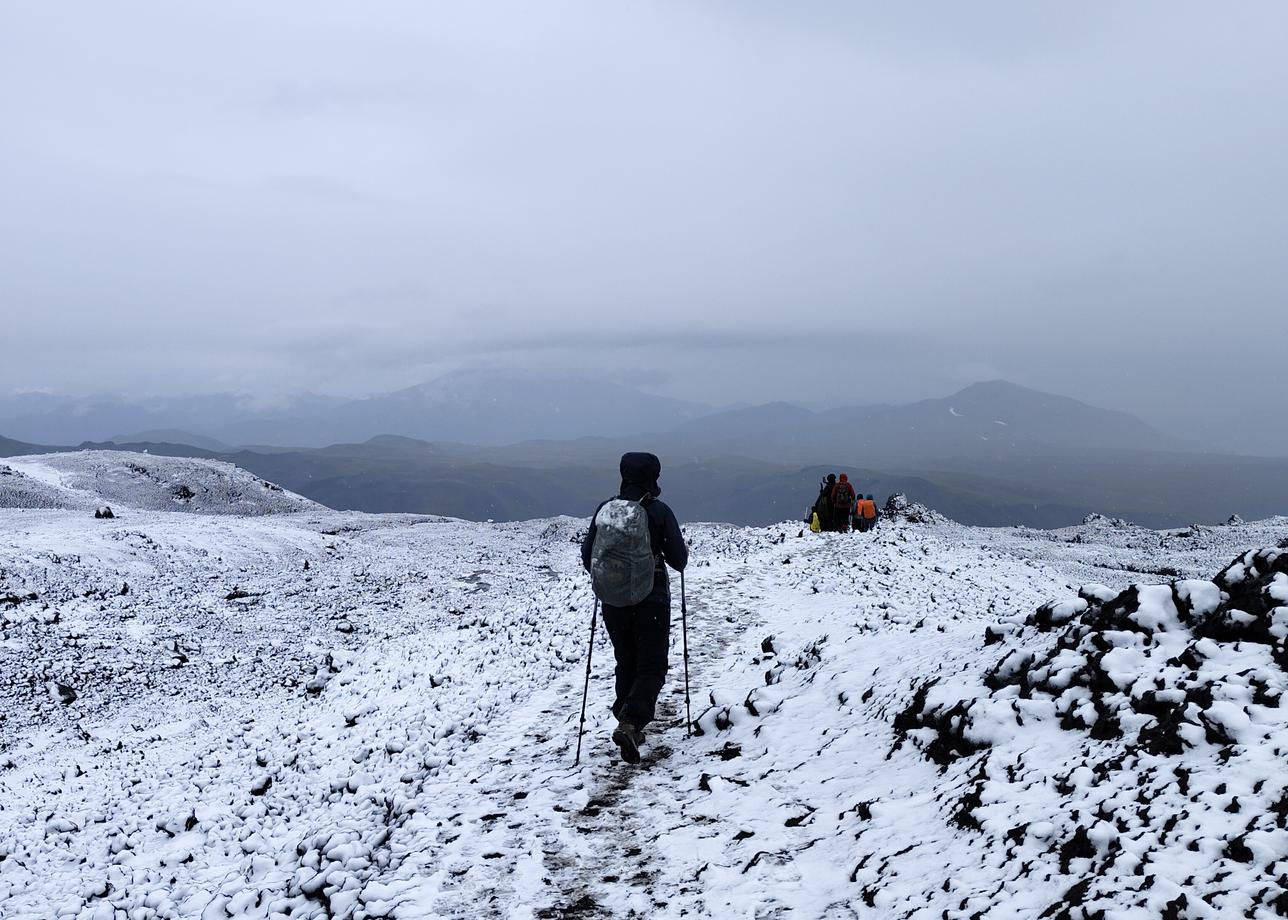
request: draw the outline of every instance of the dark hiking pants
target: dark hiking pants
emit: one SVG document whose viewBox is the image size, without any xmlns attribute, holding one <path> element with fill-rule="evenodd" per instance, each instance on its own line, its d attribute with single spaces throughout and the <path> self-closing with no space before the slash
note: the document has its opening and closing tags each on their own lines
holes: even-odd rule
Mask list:
<svg viewBox="0 0 1288 920">
<path fill-rule="evenodd" d="M 654 719 L 657 698 L 664 684 L 668 668 L 670 613 L 669 603 L 645 602 L 626 609 L 603 605 L 603 619 L 614 649 L 616 662 L 615 677 L 616 698 L 612 708 L 614 715 L 640 728 Z"/>
</svg>

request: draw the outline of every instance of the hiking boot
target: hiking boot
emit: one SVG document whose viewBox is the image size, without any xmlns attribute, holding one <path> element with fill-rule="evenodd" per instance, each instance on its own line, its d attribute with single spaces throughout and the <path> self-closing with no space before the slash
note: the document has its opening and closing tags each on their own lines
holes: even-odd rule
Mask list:
<svg viewBox="0 0 1288 920">
<path fill-rule="evenodd" d="M 639 746 L 644 738 L 643 733 L 631 723 L 624 720 L 619 719 L 617 727 L 612 734 L 612 739 L 619 747 L 621 756 L 624 761 L 631 764 L 638 764 L 641 760 Z"/>
</svg>

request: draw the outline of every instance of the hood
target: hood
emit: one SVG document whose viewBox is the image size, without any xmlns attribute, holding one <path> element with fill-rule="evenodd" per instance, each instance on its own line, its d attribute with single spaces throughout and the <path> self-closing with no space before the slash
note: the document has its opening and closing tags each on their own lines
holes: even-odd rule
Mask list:
<svg viewBox="0 0 1288 920">
<path fill-rule="evenodd" d="M 634 493 L 638 496 L 646 492 L 654 497 L 660 496 L 661 491 L 658 480 L 661 470 L 660 460 L 655 454 L 643 452 L 628 452 L 622 456 L 619 467 L 622 481 L 620 494 L 624 497 L 633 497 L 627 493 Z"/>
</svg>

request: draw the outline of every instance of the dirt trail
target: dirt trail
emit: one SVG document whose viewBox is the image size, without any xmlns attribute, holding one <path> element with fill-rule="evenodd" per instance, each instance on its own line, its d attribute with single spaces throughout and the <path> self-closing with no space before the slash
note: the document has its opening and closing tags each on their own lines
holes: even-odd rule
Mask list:
<svg viewBox="0 0 1288 920">
<path fill-rule="evenodd" d="M 583 808 L 568 815 L 568 822 L 577 834 L 594 841 L 577 865 L 561 858 L 547 862 L 554 903 L 538 910 L 536 916 L 552 918 L 590 916 L 609 900 L 632 904 L 625 916 L 646 916 L 667 908 L 667 893 L 656 890 L 655 842 L 661 833 L 683 820 L 681 792 L 699 783 L 701 737 L 686 737 L 684 677 L 678 589 L 672 635 L 671 670 L 641 763 L 634 768 L 620 762 L 608 737 L 596 738 L 591 746 L 593 763 L 608 765 L 589 786 L 589 800 Z M 698 577 L 694 581 L 699 587 L 689 601 L 689 674 L 694 718 L 710 704 L 702 689 L 710 685 L 729 654 L 738 654 L 747 643 L 738 638 L 761 623 L 761 615 L 747 603 L 746 586 L 755 579 L 752 566 L 742 565 L 713 577 Z"/>
<path fill-rule="evenodd" d="M 656 889 L 655 840 L 683 820 L 682 799 L 699 782 L 701 737 L 686 738 L 681 620 L 678 578 L 674 588 L 671 669 L 638 766 L 623 764 L 610 737 L 612 719 L 606 709 L 612 690 L 612 654 L 601 627 L 597 632 L 581 768 L 572 767 L 583 672 L 577 668 L 514 714 L 513 720 L 476 746 L 454 771 L 455 782 L 478 785 L 477 806 L 471 813 L 445 815 L 433 838 L 406 842 L 432 850 L 434 915 L 446 917 L 536 917 L 645 916 L 666 908 L 668 893 Z M 746 598 L 745 587 L 755 578 L 751 565 L 741 564 L 721 570 L 705 569 L 690 581 L 689 624 L 690 676 L 694 717 L 709 705 L 705 691 L 729 654 L 739 653 L 747 643 L 738 638 L 762 619 Z"/>
</svg>

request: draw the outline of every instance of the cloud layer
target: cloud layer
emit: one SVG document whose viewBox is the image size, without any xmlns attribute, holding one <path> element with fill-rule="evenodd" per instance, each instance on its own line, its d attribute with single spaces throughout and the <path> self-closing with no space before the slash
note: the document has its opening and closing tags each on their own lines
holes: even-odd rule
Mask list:
<svg viewBox="0 0 1288 920">
<path fill-rule="evenodd" d="M 572 365 L 711 401 L 914 399 L 984 375 L 999 375 L 1186 424 L 1246 391 L 1285 391 L 1287 181 L 1288 87 L 1282 53 L 1288 10 L 1280 4 L 1141 3 L 1125 7 L 977 4 L 632 4 L 229 3 L 168 5 L 126 3 L 15 5 L 0 30 L 0 198 L 0 291 L 7 343 L 0 388 L 369 392 L 410 384 L 458 366 L 482 363 Z"/>
</svg>

